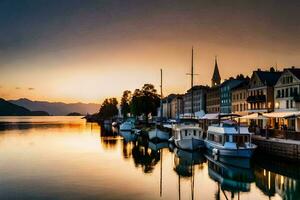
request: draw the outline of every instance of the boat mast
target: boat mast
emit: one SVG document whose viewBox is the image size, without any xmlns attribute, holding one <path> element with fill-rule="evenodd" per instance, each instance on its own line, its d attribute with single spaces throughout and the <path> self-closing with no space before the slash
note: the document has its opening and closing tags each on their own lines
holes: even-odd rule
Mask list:
<svg viewBox="0 0 300 200">
<path fill-rule="evenodd" d="M 161 122 L 161 126 L 163 122 L 162 123 L 163 119 L 163 106 L 162 101 L 163 97 L 162 88 L 162 69 L 160 69 L 161 78 L 160 87 L 161 92 L 160 90 L 161 93 L 160 104 L 160 108 Z"/>
<path fill-rule="evenodd" d="M 193 88 L 193 79 L 194 73 L 193 58 L 193 53 L 194 55 L 193 51 L 193 47 L 192 46 L 192 51 L 191 66 L 191 91 L 192 89 L 191 94 L 191 108 L 192 116 L 194 116 L 194 103 Z"/>
<path fill-rule="evenodd" d="M 193 60 L 194 54 L 193 48 L 192 46 L 192 50 L 191 65 L 191 73 L 186 74 L 191 76 L 191 114 L 193 118 L 194 114 L 194 93 L 193 89 L 194 91 L 193 85 L 194 87 L 194 75 L 198 75 L 199 74 L 194 74 L 194 64 Z"/>
</svg>

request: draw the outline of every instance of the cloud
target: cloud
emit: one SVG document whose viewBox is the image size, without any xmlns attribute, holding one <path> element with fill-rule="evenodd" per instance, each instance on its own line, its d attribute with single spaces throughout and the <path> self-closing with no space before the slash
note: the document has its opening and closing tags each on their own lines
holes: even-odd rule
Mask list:
<svg viewBox="0 0 300 200">
<path fill-rule="evenodd" d="M 28 90 L 35 90 L 35 88 L 30 88 L 32 87 L 28 88 Z"/>
<path fill-rule="evenodd" d="M 22 89 L 19 87 L 14 88 L 17 90 L 18 90 Z"/>
</svg>

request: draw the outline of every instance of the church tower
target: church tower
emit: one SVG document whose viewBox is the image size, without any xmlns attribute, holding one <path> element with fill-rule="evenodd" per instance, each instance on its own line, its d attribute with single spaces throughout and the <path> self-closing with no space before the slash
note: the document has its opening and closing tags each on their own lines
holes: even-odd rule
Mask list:
<svg viewBox="0 0 300 200">
<path fill-rule="evenodd" d="M 214 71 L 211 81 L 212 81 L 212 85 L 211 85 L 212 87 L 220 85 L 221 81 L 221 77 L 220 76 L 217 62 L 217 58 L 215 56 L 215 64 Z"/>
</svg>

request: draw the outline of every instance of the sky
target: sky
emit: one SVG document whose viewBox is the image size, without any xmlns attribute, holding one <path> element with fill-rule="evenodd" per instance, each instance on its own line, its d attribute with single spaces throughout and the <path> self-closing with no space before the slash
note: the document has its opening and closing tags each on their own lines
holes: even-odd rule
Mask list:
<svg viewBox="0 0 300 200">
<path fill-rule="evenodd" d="M 292 66 L 300 66 L 300 1 L 296 0 L 283 1 L 277 0 L 270 1 L 246 0 L 241 1 L 235 0 L 180 1 L 172 0 L 159 1 L 153 0 L 80 0 L 0 0 L 0 97 L 7 99 L 29 98 L 33 100 L 39 100 L 71 102 L 89 102 L 98 103 L 107 97 L 121 97 L 123 90 L 141 88 L 144 83 L 153 83 L 158 90 L 160 82 L 160 68 L 163 69 L 164 96 L 170 93 L 183 93 L 190 87 L 190 80 L 186 73 L 190 72 L 191 60 L 191 48 L 194 47 L 194 61 L 195 73 L 200 74 L 195 77 L 195 84 L 210 85 L 214 64 L 214 57 L 218 56 L 219 71 L 223 80 L 241 73 L 251 75 L 252 71 L 258 68 L 265 69 L 276 66 L 280 69 Z"/>
</svg>

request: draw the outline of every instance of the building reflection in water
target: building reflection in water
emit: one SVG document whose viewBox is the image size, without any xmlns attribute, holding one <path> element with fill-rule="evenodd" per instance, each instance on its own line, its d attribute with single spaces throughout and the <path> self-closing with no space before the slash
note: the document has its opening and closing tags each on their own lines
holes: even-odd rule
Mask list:
<svg viewBox="0 0 300 200">
<path fill-rule="evenodd" d="M 278 194 L 282 199 L 286 199 L 293 200 L 300 199 L 300 165 L 290 164 L 286 162 L 281 162 L 273 160 L 269 162 L 269 159 L 261 159 L 261 158 L 256 161 L 257 165 L 254 166 L 256 185 L 266 196 L 272 197 Z M 294 168 L 291 170 L 291 166 Z"/>
</svg>

